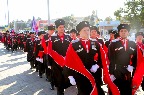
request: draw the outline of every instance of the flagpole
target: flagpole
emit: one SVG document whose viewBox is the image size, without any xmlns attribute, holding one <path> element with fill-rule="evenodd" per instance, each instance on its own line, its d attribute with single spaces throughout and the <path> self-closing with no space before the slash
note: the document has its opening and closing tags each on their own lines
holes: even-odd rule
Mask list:
<svg viewBox="0 0 144 95">
<path fill-rule="evenodd" d="M 8 0 L 7 1 L 7 6 L 8 18 L 8 28 L 9 26 L 9 10 L 8 3 L 9 5 Z"/>
<path fill-rule="evenodd" d="M 49 0 L 47 0 L 47 4 L 48 10 L 48 25 L 50 25 L 50 15 L 49 4 Z"/>
</svg>

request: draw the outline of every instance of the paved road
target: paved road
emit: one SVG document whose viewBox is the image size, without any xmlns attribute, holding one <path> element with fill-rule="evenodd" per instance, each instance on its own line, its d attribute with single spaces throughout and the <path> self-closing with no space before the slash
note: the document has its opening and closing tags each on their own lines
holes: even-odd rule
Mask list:
<svg viewBox="0 0 144 95">
<path fill-rule="evenodd" d="M 0 42 L 0 95 L 56 95 L 56 90 L 53 90 L 53 91 L 49 89 L 50 85 L 45 79 L 45 77 L 41 78 L 40 79 L 37 72 L 35 72 L 35 69 L 31 70 L 30 71 L 30 66 L 28 62 L 26 60 L 26 53 L 23 52 L 19 50 L 18 51 L 13 53 L 9 52 L 3 48 L 3 46 Z M 65 95 L 76 95 L 77 91 L 76 87 L 74 86 L 65 90 Z M 137 95 L 144 95 L 140 88 Z M 103 86 L 104 90 L 107 91 L 107 90 L 106 86 Z"/>
</svg>

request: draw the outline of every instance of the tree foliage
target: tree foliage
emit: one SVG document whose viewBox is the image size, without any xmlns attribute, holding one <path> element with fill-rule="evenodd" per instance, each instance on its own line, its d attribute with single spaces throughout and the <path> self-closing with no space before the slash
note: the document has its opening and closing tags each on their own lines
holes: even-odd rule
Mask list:
<svg viewBox="0 0 144 95">
<path fill-rule="evenodd" d="M 99 18 L 97 16 L 96 12 L 93 10 L 91 15 L 88 16 L 84 18 L 84 20 L 89 22 L 91 26 L 92 25 L 96 25 L 99 20 Z"/>
<path fill-rule="evenodd" d="M 136 29 L 138 32 L 140 28 L 143 27 L 144 27 L 144 1 L 142 0 L 130 0 L 125 2 L 125 7 L 124 8 L 120 8 L 120 9 L 115 11 L 114 14 L 116 16 L 116 20 L 117 19 L 121 21 L 121 18 L 123 18 L 123 19 L 128 21 L 129 22 L 130 22 L 132 29 Z"/>
<path fill-rule="evenodd" d="M 65 22 L 65 29 L 67 30 L 71 30 L 72 28 L 76 28 L 75 27 L 77 23 L 76 24 L 77 20 L 76 22 L 74 15 L 69 15 L 71 16 L 67 16 L 62 18 Z"/>
</svg>

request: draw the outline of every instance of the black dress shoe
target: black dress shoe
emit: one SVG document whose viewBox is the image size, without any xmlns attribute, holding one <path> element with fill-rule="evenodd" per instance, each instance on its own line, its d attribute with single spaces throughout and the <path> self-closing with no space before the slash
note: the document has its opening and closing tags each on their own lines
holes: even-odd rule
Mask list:
<svg viewBox="0 0 144 95">
<path fill-rule="evenodd" d="M 52 86 L 51 85 L 50 90 L 54 90 L 54 87 Z"/>
<path fill-rule="evenodd" d="M 50 82 L 51 81 L 47 78 L 46 77 L 46 81 Z"/>
<path fill-rule="evenodd" d="M 42 78 L 42 76 L 39 77 Z"/>
</svg>

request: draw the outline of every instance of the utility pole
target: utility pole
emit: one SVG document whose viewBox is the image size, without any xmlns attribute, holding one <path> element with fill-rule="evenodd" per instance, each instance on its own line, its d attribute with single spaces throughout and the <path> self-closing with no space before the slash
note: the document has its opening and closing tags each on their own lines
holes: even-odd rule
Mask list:
<svg viewBox="0 0 144 95">
<path fill-rule="evenodd" d="M 48 10 L 48 25 L 50 25 L 50 15 L 49 4 L 49 0 L 47 0 L 47 4 Z"/>
<path fill-rule="evenodd" d="M 8 18 L 8 28 L 9 26 L 9 6 L 8 8 L 9 5 L 8 0 L 7 1 L 7 6 Z"/>
</svg>

